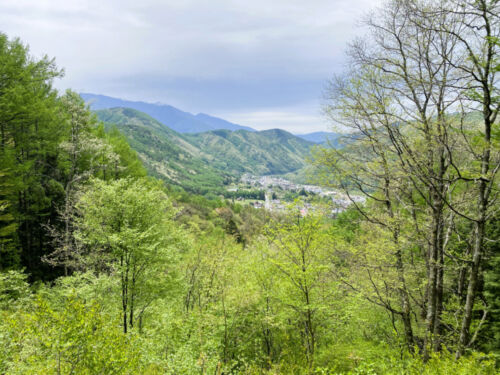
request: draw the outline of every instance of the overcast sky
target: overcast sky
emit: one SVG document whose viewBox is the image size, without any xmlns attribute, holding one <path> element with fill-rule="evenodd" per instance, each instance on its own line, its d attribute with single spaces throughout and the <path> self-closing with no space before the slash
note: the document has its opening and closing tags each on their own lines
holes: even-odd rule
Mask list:
<svg viewBox="0 0 500 375">
<path fill-rule="evenodd" d="M 71 88 L 79 92 L 89 92 L 133 100 L 165 103 L 193 113 L 203 112 L 258 129 L 281 128 L 298 133 L 329 129 L 321 114 L 322 91 L 328 79 L 345 68 L 345 45 L 356 36 L 364 34 L 358 23 L 361 17 L 379 4 L 380 0 L 104 0 L 0 0 L 0 30 L 10 37 L 17 36 L 30 45 L 31 52 L 36 56 L 48 55 L 56 58 L 57 65 L 65 69 L 65 77 L 55 84 L 60 89 Z"/>
</svg>

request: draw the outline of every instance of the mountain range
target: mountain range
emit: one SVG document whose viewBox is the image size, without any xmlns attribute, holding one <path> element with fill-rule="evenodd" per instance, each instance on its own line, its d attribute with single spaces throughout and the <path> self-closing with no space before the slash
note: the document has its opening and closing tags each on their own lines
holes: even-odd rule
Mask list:
<svg viewBox="0 0 500 375">
<path fill-rule="evenodd" d="M 179 133 L 196 133 L 223 129 L 235 131 L 236 130 L 246 130 L 252 132 L 256 130 L 246 126 L 238 125 L 220 118 L 201 113 L 195 115 L 181 110 L 169 105 L 156 103 L 148 103 L 140 101 L 130 101 L 103 95 L 88 93 L 80 93 L 80 95 L 90 106 L 92 110 L 100 110 L 120 107 L 134 109 L 145 113 L 171 129 Z M 334 142 L 340 135 L 336 133 L 328 132 L 316 132 L 305 134 L 295 134 L 299 137 L 314 143 L 326 143 L 327 141 Z"/>
<path fill-rule="evenodd" d="M 236 179 L 244 173 L 259 175 L 270 174 L 283 174 L 299 170 L 306 165 L 306 159 L 314 143 L 303 139 L 283 130 L 277 129 L 258 131 L 220 129 L 198 133 L 180 133 L 172 129 L 145 113 L 131 108 L 117 108 L 95 110 L 99 119 L 108 127 L 116 126 L 125 136 L 130 144 L 137 152 L 151 174 L 166 180 L 170 183 L 182 186 L 188 190 L 203 193 L 216 190 Z"/>
<path fill-rule="evenodd" d="M 114 108 L 118 107 L 134 109 L 145 113 L 161 123 L 180 133 L 195 133 L 221 129 L 256 131 L 249 127 L 238 125 L 222 119 L 201 113 L 195 115 L 181 110 L 169 105 L 148 103 L 139 101 L 129 101 L 102 95 L 87 93 L 80 93 L 80 95 L 90 106 L 91 110 L 98 110 Z"/>
</svg>

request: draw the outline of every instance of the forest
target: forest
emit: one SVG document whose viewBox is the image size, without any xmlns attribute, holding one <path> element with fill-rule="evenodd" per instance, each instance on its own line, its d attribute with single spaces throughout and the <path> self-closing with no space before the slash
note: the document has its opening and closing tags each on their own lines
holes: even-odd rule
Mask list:
<svg viewBox="0 0 500 375">
<path fill-rule="evenodd" d="M 353 199 L 350 207 L 334 217 L 317 213 L 300 215 L 298 199 L 285 213 L 269 212 L 214 195 L 201 196 L 148 174 L 140 155 L 116 127 L 101 122 L 76 92 L 55 90 L 54 82 L 64 74 L 51 57 L 34 57 L 23 40 L 0 34 L 0 374 L 403 374 L 498 374 L 500 366 L 500 210 L 499 193 L 500 145 L 500 3 L 496 0 L 391 0 L 364 21 L 369 34 L 352 42 L 347 49 L 348 70 L 332 79 L 325 91 L 324 112 L 338 132 L 342 132 L 341 147 L 315 146 L 310 158 L 311 182 L 344 192 L 347 196 L 364 195 L 366 202 Z"/>
</svg>

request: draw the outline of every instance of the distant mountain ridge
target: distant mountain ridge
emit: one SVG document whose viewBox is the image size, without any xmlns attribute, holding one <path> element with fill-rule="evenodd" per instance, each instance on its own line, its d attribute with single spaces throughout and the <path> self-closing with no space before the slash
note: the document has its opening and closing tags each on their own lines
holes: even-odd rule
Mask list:
<svg viewBox="0 0 500 375">
<path fill-rule="evenodd" d="M 251 127 L 235 124 L 223 119 L 202 113 L 194 115 L 169 105 L 156 103 L 150 103 L 139 101 L 131 101 L 98 94 L 86 93 L 80 93 L 80 96 L 89 104 L 91 109 L 95 111 L 104 109 L 119 108 L 131 108 L 147 114 L 156 120 L 173 130 L 179 133 L 197 133 L 224 129 L 233 131 L 240 130 L 246 130 L 252 132 L 257 131 Z M 335 146 L 342 134 L 321 131 L 305 134 L 295 134 L 296 136 L 311 142 L 319 144 L 323 144 L 329 141 Z"/>
<path fill-rule="evenodd" d="M 79 93 L 86 103 L 87 102 L 93 111 L 120 107 L 134 109 L 145 113 L 171 129 L 179 133 L 195 133 L 222 129 L 256 131 L 249 127 L 238 125 L 222 119 L 201 113 L 195 115 L 181 110 L 169 105 L 148 103 L 139 101 L 130 101 L 117 98 L 89 93 Z"/>
<path fill-rule="evenodd" d="M 338 142 L 339 138 L 341 138 L 342 134 L 332 132 L 328 132 L 320 131 L 321 132 L 316 132 L 304 134 L 297 134 L 295 135 L 303 139 L 319 144 L 323 144 L 328 142 L 333 145 L 335 146 Z"/>
<path fill-rule="evenodd" d="M 283 130 L 275 129 L 257 132 L 255 131 L 222 129 L 199 133 L 179 133 L 167 127 L 147 114 L 131 108 L 113 108 L 94 111 L 98 117 L 108 127 L 115 125 L 127 138 L 131 146 L 136 150 L 151 174 L 193 191 L 202 193 L 223 188 L 223 185 L 237 178 L 244 173 L 251 173 L 256 175 L 289 173 L 304 167 L 311 148 L 314 144 Z"/>
</svg>

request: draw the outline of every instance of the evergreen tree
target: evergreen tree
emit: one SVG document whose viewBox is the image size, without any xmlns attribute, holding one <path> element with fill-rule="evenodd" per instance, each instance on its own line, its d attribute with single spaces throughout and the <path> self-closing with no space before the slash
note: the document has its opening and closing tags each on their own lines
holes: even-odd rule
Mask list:
<svg viewBox="0 0 500 375">
<path fill-rule="evenodd" d="M 62 72 L 56 68 L 54 61 L 46 57 L 37 60 L 30 56 L 28 49 L 17 39 L 9 40 L 5 34 L 0 34 L 0 160 L 3 167 L 9 170 L 4 186 L 8 186 L 11 212 L 18 226 L 15 247 L 20 250 L 20 255 L 9 257 L 11 263 L 19 259 L 19 264 L 4 264 L 4 266 L 22 265 L 35 278 L 45 278 L 51 273 L 47 266 L 42 263 L 40 259 L 48 245 L 48 239 L 42 226 L 56 217 L 54 201 L 62 199 L 63 189 L 59 181 L 58 164 L 59 144 L 66 129 L 61 125 L 60 110 L 56 92 L 52 87 L 53 78 L 61 76 Z"/>
</svg>

